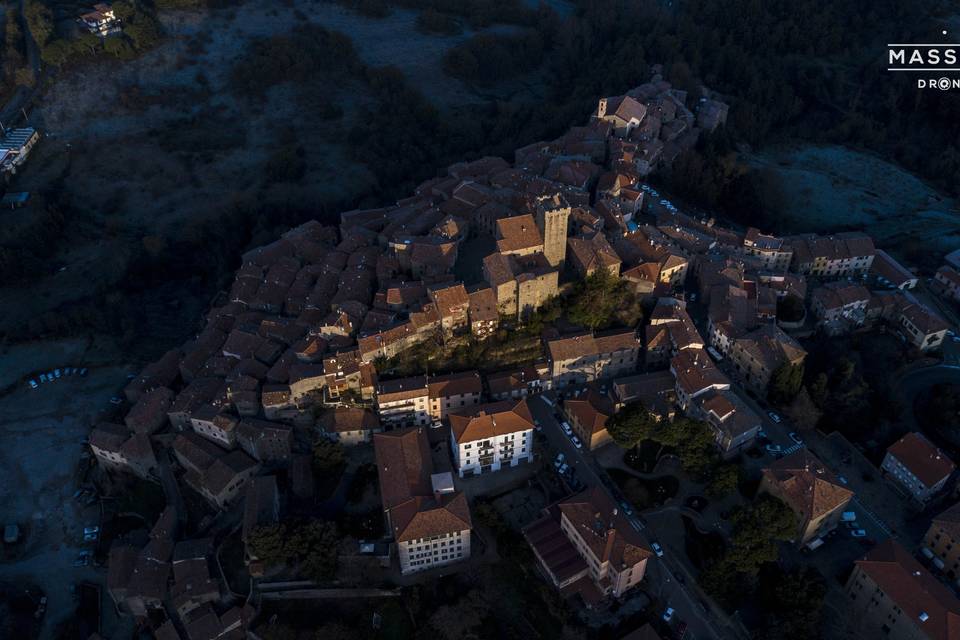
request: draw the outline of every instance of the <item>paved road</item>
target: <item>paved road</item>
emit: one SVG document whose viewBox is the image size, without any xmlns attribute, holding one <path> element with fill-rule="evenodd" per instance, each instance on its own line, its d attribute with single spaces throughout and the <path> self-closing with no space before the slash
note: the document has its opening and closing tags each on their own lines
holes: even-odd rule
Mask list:
<svg viewBox="0 0 960 640">
<path fill-rule="evenodd" d="M 714 619 L 718 613 L 704 614 L 699 605 L 700 597 L 690 588 L 695 582 L 694 578 L 682 564 L 668 554 L 652 563 L 648 563 L 647 578 L 652 590 L 662 601 L 676 610 L 676 620 L 685 622 L 687 626 L 686 640 L 708 639 L 717 640 L 739 637 L 729 628 L 719 626 Z M 623 498 L 619 491 L 602 469 L 595 467 L 590 454 L 576 448 L 563 431 L 554 414 L 554 409 L 540 397 L 531 398 L 528 404 L 535 418 L 542 427 L 544 434 L 555 448 L 564 454 L 567 462 L 574 470 L 578 478 L 588 487 L 601 486 L 616 503 L 621 505 Z M 649 542 L 651 532 L 645 525 L 643 519 L 636 514 L 628 518 L 643 538 Z M 683 577 L 685 584 L 680 584 L 675 577 L 678 573 Z M 708 612 L 715 608 L 708 605 Z"/>
</svg>

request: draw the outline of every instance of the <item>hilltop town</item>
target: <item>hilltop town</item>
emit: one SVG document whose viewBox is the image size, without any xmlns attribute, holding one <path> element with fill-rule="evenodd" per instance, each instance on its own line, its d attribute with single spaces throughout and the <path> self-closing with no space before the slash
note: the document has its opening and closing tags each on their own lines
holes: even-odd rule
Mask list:
<svg viewBox="0 0 960 640">
<path fill-rule="evenodd" d="M 342 212 L 338 228 L 310 221 L 245 254 L 229 290 L 217 296 L 198 335 L 141 370 L 116 400 L 116 419 L 95 425 L 89 438 L 99 490 L 120 495 L 131 482 L 161 488 L 165 503 L 156 521 L 99 541 L 107 570 L 106 588 L 117 609 L 162 640 L 264 637 L 288 622 L 275 606 L 289 599 L 378 598 L 452 574 L 483 576 L 482 567 L 510 565 L 529 592 L 519 607 L 567 615 L 574 630 L 616 630 L 620 637 L 746 638 L 764 624 L 736 614 L 736 577 L 759 571 L 743 541 L 752 537 L 789 549 L 791 562 L 815 565 L 831 582 L 826 597 L 842 597 L 854 623 L 902 638 L 953 638 L 960 616 L 955 582 L 960 511 L 942 502 L 952 497 L 955 465 L 929 436 L 913 430 L 890 445 L 877 469 L 853 446 L 803 423 L 804 367 L 815 339 L 891 338 L 914 363 L 953 353 L 952 304 L 960 299 L 960 259 L 950 255 L 929 285 L 938 302 L 918 293 L 922 281 L 862 232 L 778 237 L 755 228 L 739 229 L 673 203 L 647 180 L 726 121 L 728 106 L 708 91 L 696 102 L 658 75 L 623 95 L 600 98 L 588 122 L 555 139 L 517 148 L 512 161 L 491 157 L 457 163 L 392 206 Z M 933 505 L 945 506 L 921 539 L 913 535 L 916 518 Z M 690 536 L 719 551 L 699 567 L 690 559 Z M 681 503 L 664 476 L 695 488 Z M 371 603 L 373 631 L 387 615 Z M 357 517 L 360 503 L 372 504 L 373 519 Z M 223 553 L 236 538 L 238 553 Z"/>
</svg>

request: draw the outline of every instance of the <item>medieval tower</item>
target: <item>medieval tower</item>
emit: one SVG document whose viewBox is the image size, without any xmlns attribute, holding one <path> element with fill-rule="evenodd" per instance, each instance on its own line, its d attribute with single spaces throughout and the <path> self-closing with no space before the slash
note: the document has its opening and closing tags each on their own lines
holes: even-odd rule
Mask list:
<svg viewBox="0 0 960 640">
<path fill-rule="evenodd" d="M 536 222 L 542 236 L 544 244 L 544 255 L 551 267 L 562 268 L 565 259 L 567 239 L 568 217 L 572 209 L 560 194 L 540 199 L 537 204 L 536 215 Z"/>
</svg>

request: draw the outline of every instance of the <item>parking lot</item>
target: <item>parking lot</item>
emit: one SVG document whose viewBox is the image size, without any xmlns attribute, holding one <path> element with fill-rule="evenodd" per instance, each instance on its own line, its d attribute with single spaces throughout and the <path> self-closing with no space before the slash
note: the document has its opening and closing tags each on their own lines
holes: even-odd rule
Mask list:
<svg viewBox="0 0 960 640">
<path fill-rule="evenodd" d="M 74 614 L 77 605 L 72 587 L 85 580 L 104 585 L 106 570 L 80 559 L 93 548 L 93 540 L 84 541 L 84 528 L 99 526 L 100 507 L 91 494 L 77 495 L 80 464 L 89 430 L 100 411 L 111 406 L 109 401 L 126 382 L 126 370 L 96 362 L 90 354 L 90 345 L 80 341 L 66 341 L 39 349 L 29 346 L 8 348 L 0 357 L 0 389 L 0 461 L 5 471 L 5 480 L 0 485 L 0 524 L 17 524 L 21 531 L 20 542 L 4 546 L 0 575 L 1 583 L 37 587 L 48 599 L 46 612 L 42 619 L 41 638 L 54 637 L 55 626 Z M 38 373 L 86 362 L 88 375 L 66 375 L 32 389 L 27 380 L 38 378 Z M 108 598 L 102 608 L 105 631 L 121 630 Z"/>
</svg>

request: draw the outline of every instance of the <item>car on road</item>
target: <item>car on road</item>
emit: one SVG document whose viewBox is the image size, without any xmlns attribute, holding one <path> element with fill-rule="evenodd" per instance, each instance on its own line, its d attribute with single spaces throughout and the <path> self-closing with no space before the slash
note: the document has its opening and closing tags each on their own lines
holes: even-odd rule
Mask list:
<svg viewBox="0 0 960 640">
<path fill-rule="evenodd" d="M 88 369 L 86 368 L 81 368 L 79 371 L 79 375 L 82 377 L 87 375 L 88 371 Z"/>
<path fill-rule="evenodd" d="M 658 558 L 664 557 L 664 552 L 661 546 L 656 542 L 651 542 L 651 547 L 655 553 Z"/>
<path fill-rule="evenodd" d="M 838 475 L 837 477 L 840 482 L 845 485 L 849 484 L 849 482 L 847 478 L 846 477 L 842 475 Z"/>
<path fill-rule="evenodd" d="M 563 430 L 566 435 L 571 436 L 573 433 L 572 429 L 568 423 L 564 421 L 560 423 Z"/>
<path fill-rule="evenodd" d="M 122 404 L 123 400 L 119 397 L 115 396 L 110 398 L 110 402 L 111 404 L 118 405 Z"/>
<path fill-rule="evenodd" d="M 855 538 L 864 538 L 867 536 L 867 532 L 863 529 L 851 529 L 850 535 Z"/>
<path fill-rule="evenodd" d="M 776 457 L 782 457 L 783 453 L 782 447 L 779 445 L 769 444 L 764 447 L 767 453 Z"/>
<path fill-rule="evenodd" d="M 624 501 L 620 503 L 623 510 L 624 514 L 628 516 L 632 516 L 633 515 L 633 511 L 629 504 Z"/>
<path fill-rule="evenodd" d="M 768 411 L 767 414 L 774 423 L 779 424 L 782 422 L 782 418 L 775 412 L 773 411 Z"/>
<path fill-rule="evenodd" d="M 671 622 L 673 618 L 675 613 L 675 609 L 671 607 L 668 607 L 663 614 L 662 618 L 664 622 Z"/>
<path fill-rule="evenodd" d="M 582 448 L 582 444 L 578 437 L 576 435 L 572 435 L 571 440 L 574 445 L 577 449 L 581 449 Z"/>
<path fill-rule="evenodd" d="M 56 379 L 57 379 L 61 378 L 62 374 L 62 373 L 61 369 L 58 368 L 54 370 L 54 375 Z"/>
<path fill-rule="evenodd" d="M 560 475 L 564 475 L 569 469 L 569 467 L 567 464 L 561 463 L 557 470 Z"/>
<path fill-rule="evenodd" d="M 857 513 L 854 511 L 846 511 L 841 514 L 841 522 L 852 522 L 856 521 L 857 517 Z"/>
<path fill-rule="evenodd" d="M 804 445 L 804 440 L 795 432 L 791 432 L 787 435 L 792 441 L 798 445 Z"/>
<path fill-rule="evenodd" d="M 73 565 L 74 567 L 78 567 L 89 566 L 91 559 L 91 553 L 88 551 L 83 552 L 74 560 Z"/>
<path fill-rule="evenodd" d="M 40 375 L 39 373 L 39 380 L 41 383 L 49 381 L 48 380 L 47 376 L 45 373 L 41 373 Z"/>
<path fill-rule="evenodd" d="M 31 389 L 35 389 L 39 388 L 39 385 L 36 380 L 32 379 L 31 378 L 28 382 L 28 383 Z"/>
<path fill-rule="evenodd" d="M 844 526 L 849 529 L 860 529 L 861 527 L 858 522 L 854 520 L 855 521 L 844 521 Z"/>
</svg>

